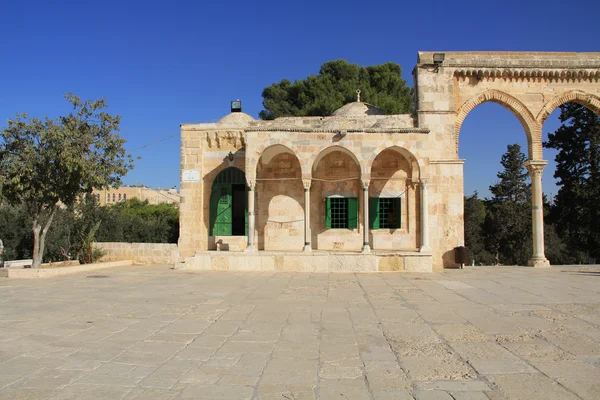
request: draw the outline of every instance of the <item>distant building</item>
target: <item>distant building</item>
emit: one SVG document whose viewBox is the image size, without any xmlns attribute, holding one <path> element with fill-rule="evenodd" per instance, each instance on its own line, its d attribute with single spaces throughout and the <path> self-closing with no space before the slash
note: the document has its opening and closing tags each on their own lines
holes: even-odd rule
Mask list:
<svg viewBox="0 0 600 400">
<path fill-rule="evenodd" d="M 97 190 L 93 190 L 93 194 L 101 206 L 114 204 L 129 199 L 136 198 L 142 201 L 147 200 L 149 204 L 158 204 L 162 203 L 175 204 L 179 205 L 180 201 L 180 195 L 176 188 L 166 189 L 155 189 L 143 186 L 121 186 L 118 188 L 113 188 Z"/>
</svg>

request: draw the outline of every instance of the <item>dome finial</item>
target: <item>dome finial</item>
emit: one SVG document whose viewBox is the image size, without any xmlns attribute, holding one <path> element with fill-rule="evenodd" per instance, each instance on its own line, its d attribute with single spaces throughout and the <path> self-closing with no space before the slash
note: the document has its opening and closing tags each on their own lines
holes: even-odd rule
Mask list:
<svg viewBox="0 0 600 400">
<path fill-rule="evenodd" d="M 361 90 L 359 89 L 356 90 L 357 96 L 357 100 L 355 101 L 360 102 L 360 96 Z"/>
</svg>

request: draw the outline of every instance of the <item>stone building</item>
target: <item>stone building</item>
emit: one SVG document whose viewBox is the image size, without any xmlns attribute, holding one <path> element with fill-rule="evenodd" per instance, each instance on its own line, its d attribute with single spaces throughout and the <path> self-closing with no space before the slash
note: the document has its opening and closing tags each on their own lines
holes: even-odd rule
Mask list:
<svg viewBox="0 0 600 400">
<path fill-rule="evenodd" d="M 180 204 L 180 196 L 176 188 L 168 189 L 156 189 L 143 186 L 133 186 L 123 185 L 118 188 L 98 189 L 94 189 L 92 193 L 94 195 L 101 206 L 114 204 L 129 199 L 136 198 L 142 201 L 148 201 L 149 204 L 162 204 L 160 203 L 176 204 Z"/>
<path fill-rule="evenodd" d="M 233 112 L 216 123 L 181 124 L 181 193 L 179 249 L 183 262 L 179 267 L 198 269 L 337 271 L 430 271 L 455 266 L 454 248 L 464 244 L 463 213 L 463 160 L 458 157 L 459 134 L 462 122 L 472 109 L 484 102 L 496 102 L 510 109 L 521 122 L 528 141 L 528 170 L 531 176 L 533 196 L 532 219 L 534 247 L 530 265 L 549 266 L 544 253 L 541 174 L 546 163 L 542 151 L 542 125 L 552 110 L 567 102 L 576 102 L 600 112 L 600 53 L 420 52 L 414 72 L 415 110 L 414 115 L 384 115 L 378 108 L 358 100 L 344 106 L 329 117 L 287 117 L 268 121 L 256 120 L 241 112 Z"/>
</svg>

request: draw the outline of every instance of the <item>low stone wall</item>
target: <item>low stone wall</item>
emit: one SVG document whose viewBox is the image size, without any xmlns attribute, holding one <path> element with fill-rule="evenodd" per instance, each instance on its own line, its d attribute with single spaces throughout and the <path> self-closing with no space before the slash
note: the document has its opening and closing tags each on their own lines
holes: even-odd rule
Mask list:
<svg viewBox="0 0 600 400">
<path fill-rule="evenodd" d="M 100 261 L 109 261 L 130 260 L 135 264 L 168 264 L 173 265 L 179 261 L 179 254 L 177 244 L 171 243 L 135 243 L 113 242 L 98 242 L 93 245 L 103 250 L 105 253 Z"/>
<path fill-rule="evenodd" d="M 315 252 L 309 253 L 258 252 L 253 253 L 214 251 L 198 252 L 194 257 L 186 257 L 185 262 L 176 264 L 175 269 L 202 270 L 238 271 L 286 271 L 309 272 L 375 272 L 394 271 L 417 272 L 432 272 L 432 254 L 415 252 L 395 252 L 391 253 L 381 252 L 368 254 L 352 253 Z"/>
<path fill-rule="evenodd" d="M 0 277 L 16 279 L 26 279 L 49 278 L 84 272 L 90 272 L 102 269 L 126 266 L 130 265 L 133 263 L 127 259 L 122 261 L 104 262 L 64 267 L 44 268 L 35 269 L 31 268 L 23 268 L 13 267 L 0 269 Z"/>
</svg>

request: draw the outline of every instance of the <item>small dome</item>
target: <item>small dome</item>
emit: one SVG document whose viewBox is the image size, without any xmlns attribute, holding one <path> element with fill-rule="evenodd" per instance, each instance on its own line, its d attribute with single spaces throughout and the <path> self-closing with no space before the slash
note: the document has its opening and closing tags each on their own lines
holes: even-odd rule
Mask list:
<svg viewBox="0 0 600 400">
<path fill-rule="evenodd" d="M 224 125 L 240 127 L 245 126 L 254 121 L 255 121 L 251 116 L 245 113 L 241 112 L 234 112 L 225 116 L 218 121 L 218 125 Z"/>
<path fill-rule="evenodd" d="M 385 115 L 382 110 L 370 104 L 362 102 L 352 102 L 354 103 L 349 103 L 343 106 L 337 110 L 332 114 L 333 116 L 352 117 L 361 117 L 373 115 Z"/>
</svg>

